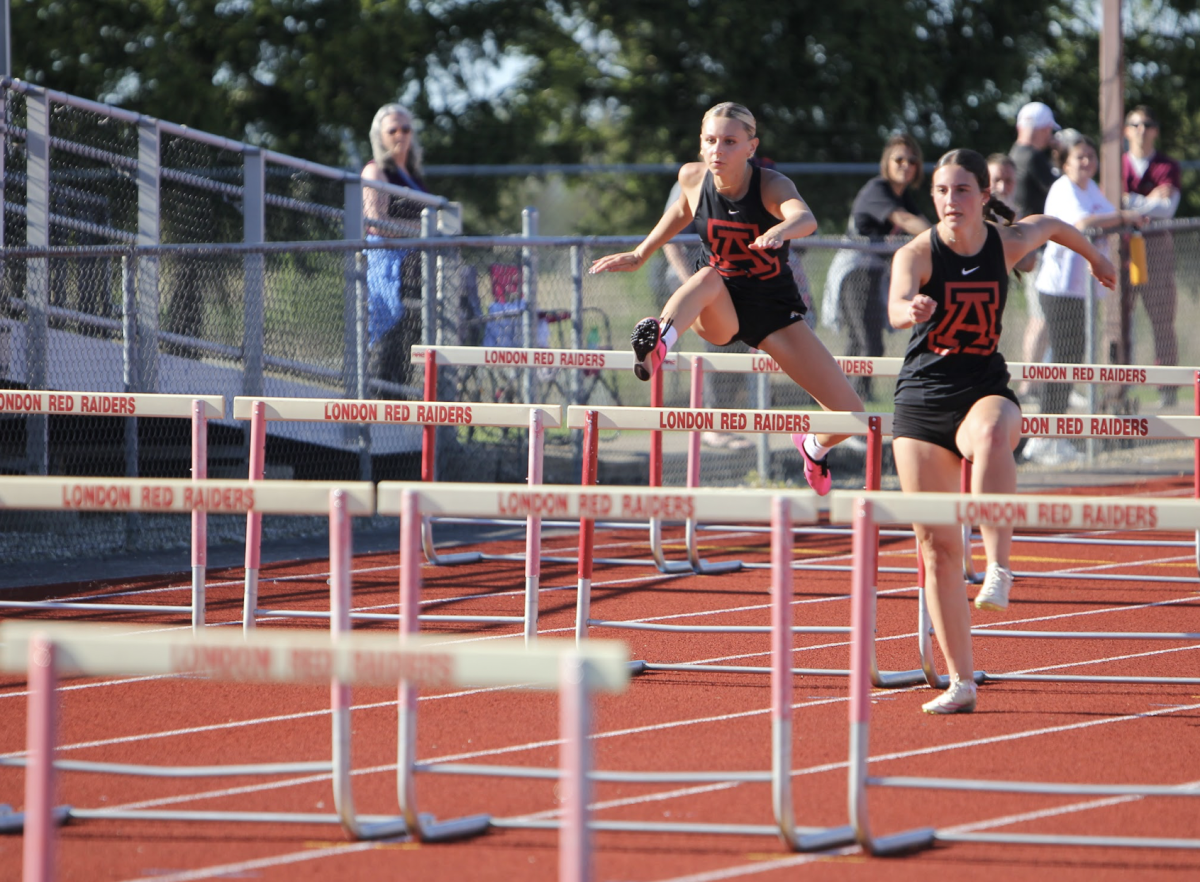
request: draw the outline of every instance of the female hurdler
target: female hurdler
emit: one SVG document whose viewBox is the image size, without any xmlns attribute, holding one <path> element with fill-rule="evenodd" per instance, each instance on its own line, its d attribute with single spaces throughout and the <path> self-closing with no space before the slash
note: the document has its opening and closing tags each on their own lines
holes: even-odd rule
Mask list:
<svg viewBox="0 0 1200 882">
<path fill-rule="evenodd" d="M 589 272 L 636 271 L 664 244 L 694 220 L 703 248 L 702 266 L 672 294 L 659 317 L 640 320 L 631 335 L 638 378 L 648 381 L 680 334 L 693 327 L 703 339 L 720 346 L 739 340 L 770 355 L 789 376 L 827 410 L 863 411 L 862 402 L 829 352 L 803 321 L 806 309 L 787 262 L 788 240 L 813 234 L 818 224 L 790 179 L 773 170 L 760 168 L 750 161 L 758 145 L 755 118 L 744 106 L 726 101 L 713 107 L 704 116 L 700 138 L 701 161 L 683 165 L 678 176 L 682 193 L 640 245 L 632 251 L 598 258 Z M 802 453 L 806 481 L 821 496 L 829 492 L 832 482 L 827 463 L 828 450 L 847 436 L 797 434 L 792 438 Z"/>
<path fill-rule="evenodd" d="M 987 161 L 973 150 L 954 150 L 941 157 L 932 176 L 932 195 L 939 223 L 895 252 L 888 305 L 890 322 L 896 329 L 914 328 L 896 385 L 892 448 L 903 492 L 958 492 L 961 458 L 973 462 L 972 493 L 1013 493 L 1017 489 L 1014 451 L 1020 436 L 1021 416 L 1016 397 L 1008 388 L 1009 373 L 998 347 L 1010 271 L 1021 259 L 1050 240 L 1083 255 L 1100 284 L 1112 288 L 1116 272 L 1106 257 L 1075 227 L 1046 215 L 1033 215 L 1013 224 L 1013 211 L 990 194 Z M 932 714 L 971 712 L 975 706 L 969 609 L 962 568 L 962 530 L 957 526 L 914 526 L 925 566 L 929 610 L 950 676 L 950 688 L 922 708 Z M 974 603 L 978 609 L 1005 609 L 1013 577 L 1008 563 L 1013 530 L 985 526 L 981 530 L 988 562 L 984 583 Z M 993 223 L 996 214 L 1005 219 L 1005 227 Z"/>
</svg>

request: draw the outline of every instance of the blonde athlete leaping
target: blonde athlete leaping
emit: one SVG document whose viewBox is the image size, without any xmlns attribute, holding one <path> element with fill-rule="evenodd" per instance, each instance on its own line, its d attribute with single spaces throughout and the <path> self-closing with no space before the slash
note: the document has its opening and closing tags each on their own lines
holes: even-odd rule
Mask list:
<svg viewBox="0 0 1200 882">
<path fill-rule="evenodd" d="M 818 223 L 789 178 L 773 170 L 759 168 L 750 161 L 758 145 L 754 116 L 744 107 L 727 101 L 711 108 L 703 118 L 700 140 L 701 161 L 683 165 L 678 176 L 682 193 L 642 243 L 632 251 L 598 258 L 589 272 L 636 271 L 659 248 L 694 220 L 703 246 L 702 265 L 670 298 L 659 317 L 640 320 L 632 334 L 636 376 L 645 381 L 656 371 L 679 335 L 692 327 L 706 341 L 723 346 L 739 340 L 770 355 L 789 376 L 827 410 L 862 411 L 864 406 L 835 360 L 803 321 L 806 309 L 787 262 L 788 240 L 811 235 Z M 829 492 L 832 482 L 827 463 L 828 450 L 848 436 L 799 434 L 792 437 L 802 454 L 806 481 L 821 496 Z"/>
</svg>

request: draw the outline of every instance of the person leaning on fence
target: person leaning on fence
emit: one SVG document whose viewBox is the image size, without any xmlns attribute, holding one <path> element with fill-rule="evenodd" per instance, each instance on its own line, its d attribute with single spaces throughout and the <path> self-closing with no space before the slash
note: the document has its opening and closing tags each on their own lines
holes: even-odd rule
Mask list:
<svg viewBox="0 0 1200 882">
<path fill-rule="evenodd" d="M 407 383 L 411 369 L 409 351 L 420 339 L 421 307 L 421 269 L 419 252 L 409 249 L 367 248 L 368 330 L 371 352 L 369 373 L 379 379 L 398 384 Z M 373 157 L 362 170 L 362 179 L 383 182 L 421 192 L 428 192 L 422 173 L 422 152 L 410 111 L 401 104 L 391 103 L 380 108 L 374 116 L 369 133 Z M 364 218 L 368 243 L 414 235 L 413 225 L 419 221 L 422 206 L 368 186 L 364 190 Z M 386 222 L 407 221 L 408 230 Z"/>
<path fill-rule="evenodd" d="M 982 155 L 970 150 L 954 150 L 941 157 L 934 170 L 932 190 L 939 223 L 895 252 L 888 304 L 890 323 L 897 329 L 913 328 L 897 383 L 893 424 L 893 452 L 903 492 L 958 492 L 962 458 L 973 463 L 971 493 L 1015 493 L 1016 487 L 1015 449 L 1021 433 L 1021 414 L 1003 355 L 998 350 L 1010 271 L 1021 259 L 1050 240 L 1083 255 L 1100 283 L 1112 288 L 1116 270 L 1077 228 L 1049 216 L 1035 215 L 1013 223 L 1011 210 L 990 195 L 988 168 Z M 929 611 L 951 677 L 948 691 L 922 706 L 928 714 L 971 712 L 975 705 L 969 607 L 963 573 L 963 531 L 959 525 L 934 526 L 915 524 L 914 528 L 924 563 Z M 1009 567 L 1012 528 L 984 527 L 982 533 L 988 563 L 984 582 L 974 602 L 978 609 L 1001 610 L 1007 607 L 1013 576 Z M 1006 219 L 1004 227 L 993 222 L 997 215 Z"/>
<path fill-rule="evenodd" d="M 1175 257 L 1173 239 L 1170 231 L 1149 229 L 1144 234 L 1146 278 L 1135 280 L 1130 277 L 1130 237 L 1123 237 L 1121 248 L 1122 280 L 1119 309 L 1110 332 L 1117 345 L 1116 359 L 1125 364 L 1133 361 L 1131 333 L 1133 312 L 1137 296 L 1143 300 L 1153 333 L 1155 365 L 1173 365 L 1177 363 Z M 1152 220 L 1167 220 L 1173 218 L 1180 202 L 1181 168 L 1177 161 L 1154 149 L 1160 127 L 1153 113 L 1146 106 L 1137 106 L 1126 115 L 1125 136 L 1129 149 L 1122 157 L 1122 207 L 1140 212 Z M 1161 403 L 1165 406 L 1175 405 L 1178 387 L 1168 386 L 1159 389 Z"/>
<path fill-rule="evenodd" d="M 1048 329 L 1050 345 L 1056 363 L 1081 363 L 1085 354 L 1086 328 L 1086 298 L 1090 295 L 1091 284 L 1084 258 L 1068 247 L 1052 242 L 1046 246 L 1034 282 Z M 1094 179 L 1098 166 L 1098 152 L 1092 139 L 1072 129 L 1064 129 L 1060 134 L 1059 142 L 1064 152 L 1062 175 L 1051 187 L 1045 203 L 1045 214 L 1060 219 L 1082 231 L 1110 229 L 1126 225 L 1141 226 L 1145 216 L 1132 209 L 1116 210 L 1103 194 Z M 1026 459 L 1045 464 L 1063 464 L 1076 460 L 1080 454 L 1068 439 L 1032 438 L 1022 452 Z M 1071 384 L 1046 382 L 1042 385 L 1041 412 L 1051 414 L 1066 413 Z M 1103 252 L 1107 245 L 1101 240 L 1097 247 Z"/>
<path fill-rule="evenodd" d="M 704 116 L 700 138 L 701 161 L 686 164 L 679 170 L 680 198 L 669 207 L 649 235 L 631 252 L 608 255 L 595 260 L 589 272 L 633 271 L 694 220 L 701 236 L 705 264 L 673 293 L 659 317 L 640 320 L 631 335 L 638 378 L 649 381 L 680 334 L 693 326 L 703 339 L 723 346 L 739 340 L 770 355 L 790 377 L 828 410 L 862 411 L 862 403 L 835 360 L 804 321 L 806 308 L 788 263 L 787 241 L 812 234 L 818 225 L 790 179 L 775 170 L 758 168 L 750 162 L 758 145 L 754 116 L 744 106 L 727 101 L 711 108 Z M 828 449 L 848 436 L 793 435 L 802 455 L 806 480 L 822 496 L 832 487 L 827 460 Z"/>
<path fill-rule="evenodd" d="M 859 191 L 853 203 L 847 229 L 847 236 L 879 242 L 896 235 L 914 235 L 928 229 L 930 224 L 915 204 L 913 193 L 924 179 L 923 156 L 919 144 L 908 133 L 898 133 L 889 138 L 882 151 L 879 175 L 868 181 Z M 826 279 L 823 313 L 832 327 L 844 327 L 847 331 L 846 356 L 882 357 L 889 267 L 888 256 L 876 252 L 842 249 L 835 256 Z M 857 376 L 850 381 L 864 401 L 872 398 L 872 379 L 868 376 Z"/>
</svg>

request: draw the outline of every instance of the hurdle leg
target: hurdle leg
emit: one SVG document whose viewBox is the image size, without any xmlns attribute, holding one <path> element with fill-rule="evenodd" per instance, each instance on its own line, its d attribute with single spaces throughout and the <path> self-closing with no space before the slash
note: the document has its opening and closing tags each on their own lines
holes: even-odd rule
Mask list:
<svg viewBox="0 0 1200 882">
<path fill-rule="evenodd" d="M 822 850 L 854 842 L 853 827 L 798 829 L 795 824 L 792 779 L 793 746 L 792 741 L 794 679 L 792 667 L 793 632 L 792 628 L 794 585 L 791 506 L 786 498 L 776 497 L 772 499 L 771 544 L 771 682 L 772 704 L 772 798 L 774 815 L 782 840 L 793 851 Z"/>
<path fill-rule="evenodd" d="M 245 581 L 243 611 L 243 629 L 247 632 L 255 628 L 258 603 L 259 574 L 261 558 L 261 524 L 262 516 L 260 512 L 249 512 L 247 516 L 245 566 Z M 248 476 L 249 480 L 263 480 L 265 472 L 265 447 L 266 433 L 265 404 L 261 401 L 255 401 L 252 410 L 249 467 Z"/>
<path fill-rule="evenodd" d="M 965 523 L 962 527 L 963 537 L 963 566 L 964 578 L 968 584 L 978 584 L 982 582 L 983 576 L 974 570 L 972 547 L 972 541 L 973 526 Z M 960 480 L 960 493 L 967 494 L 971 493 L 972 464 L 964 458 L 961 463 Z"/>
<path fill-rule="evenodd" d="M 406 830 L 419 841 L 443 841 L 479 835 L 487 831 L 491 821 L 490 815 L 481 814 L 440 822 L 429 815 L 418 813 L 415 782 L 417 746 L 417 721 L 418 691 L 416 685 L 408 679 L 401 679 L 398 689 L 398 723 L 397 794 Z M 419 632 L 419 600 L 421 579 L 419 555 L 421 522 L 417 496 L 409 491 L 404 491 L 401 497 L 399 608 L 400 618 L 400 644 L 405 645 L 407 638 Z"/>
<path fill-rule="evenodd" d="M 916 829 L 885 837 L 874 837 L 871 832 L 867 797 L 869 750 L 870 697 L 871 686 L 869 680 L 870 657 L 875 634 L 874 567 L 871 562 L 873 537 L 876 532 L 871 502 L 858 499 L 853 510 L 851 660 L 849 715 L 850 737 L 848 773 L 849 815 L 856 839 L 865 850 L 874 855 L 895 854 L 932 846 L 935 830 L 931 828 Z"/>
<path fill-rule="evenodd" d="M 23 849 L 23 882 L 51 882 L 54 877 L 54 849 L 56 836 L 53 810 L 55 775 L 54 762 L 56 719 L 55 703 L 57 682 L 55 645 L 43 636 L 34 636 L 29 645 L 28 682 L 29 692 L 27 726 L 27 763 L 25 777 L 25 815 Z"/>
<path fill-rule="evenodd" d="M 431 519 L 425 518 L 421 525 L 421 539 L 426 559 L 431 565 L 444 566 L 474 563 L 483 559 L 482 553 L 471 552 L 443 555 L 438 554 L 435 547 Z M 421 480 L 425 482 L 436 482 L 436 426 L 426 425 L 422 429 L 422 449 Z M 437 366 L 435 350 L 431 348 L 426 350 L 424 357 L 424 401 L 431 402 L 437 400 Z"/>
<path fill-rule="evenodd" d="M 699 555 L 697 522 L 695 518 L 688 518 L 685 529 L 687 557 L 690 566 L 695 573 L 705 575 L 722 574 L 740 571 L 744 566 L 740 560 L 723 561 L 718 563 L 703 560 Z M 687 487 L 692 488 L 699 488 L 700 482 L 701 432 L 697 431 L 690 431 L 688 441 L 688 470 Z M 692 408 L 703 408 L 703 373 L 702 358 L 692 358 L 690 404 Z"/>
<path fill-rule="evenodd" d="M 351 688 L 335 678 L 331 680 L 332 776 L 335 809 L 345 830 L 357 840 L 405 835 L 408 829 L 402 817 L 367 824 L 360 821 L 355 811 L 352 786 Z M 352 537 L 350 516 L 346 509 L 345 491 L 335 490 L 330 493 L 330 630 L 333 643 L 348 638 L 351 632 L 350 606 L 351 600 Z"/>
<path fill-rule="evenodd" d="M 192 632 L 197 632 L 205 626 L 206 610 L 207 519 L 207 513 L 202 510 L 193 510 L 191 517 L 192 609 Z M 207 427 L 205 404 L 202 400 L 193 400 L 192 405 L 192 477 L 195 482 L 207 480 Z"/>
<path fill-rule="evenodd" d="M 1200 499 L 1200 437 L 1194 441 L 1193 492 L 1193 498 Z M 1193 388 L 1194 408 L 1194 415 L 1200 416 L 1200 371 L 1196 371 L 1194 378 Z M 1195 535 L 1195 558 L 1198 574 L 1200 574 L 1200 530 L 1196 530 Z"/>
<path fill-rule="evenodd" d="M 662 545 L 662 520 L 658 518 L 651 518 L 649 524 L 649 539 L 652 558 L 657 569 L 663 574 L 678 574 L 692 571 L 692 563 L 684 561 L 667 562 Z M 662 431 L 652 431 L 650 441 L 649 478 L 648 484 L 652 487 L 662 487 L 663 455 Z M 663 373 L 660 369 L 651 377 L 651 407 L 659 408 L 663 407 Z"/>
<path fill-rule="evenodd" d="M 529 514 L 526 527 L 524 635 L 527 646 L 536 639 L 538 625 L 539 605 L 541 534 L 541 516 Z M 529 485 L 541 485 L 543 477 L 544 428 L 541 410 L 533 410 L 530 415 L 528 481 Z"/>
<path fill-rule="evenodd" d="M 587 638 L 590 613 L 590 593 L 594 561 L 594 519 L 584 517 L 580 521 L 577 569 L 577 596 L 576 639 L 577 643 Z M 598 413 L 592 409 L 586 412 L 584 429 L 581 485 L 586 486 L 595 486 L 597 479 Z"/>
<path fill-rule="evenodd" d="M 560 663 L 560 785 L 562 814 L 559 835 L 559 882 L 589 882 L 593 878 L 588 806 L 591 800 L 589 773 L 591 769 L 589 735 L 591 727 L 591 701 L 588 664 L 576 656 L 565 656 Z"/>
</svg>

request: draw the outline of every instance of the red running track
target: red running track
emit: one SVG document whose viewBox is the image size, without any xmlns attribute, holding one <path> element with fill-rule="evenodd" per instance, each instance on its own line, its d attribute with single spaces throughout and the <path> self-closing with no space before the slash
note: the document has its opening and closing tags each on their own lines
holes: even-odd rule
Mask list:
<svg viewBox="0 0 1200 882">
<path fill-rule="evenodd" d="M 919 712 L 927 687 L 874 693 L 871 773 L 1170 785 L 1200 781 L 1200 687 L 995 683 L 984 686 L 974 715 L 935 719 Z M 504 829 L 461 843 L 354 843 L 334 826 L 82 820 L 59 831 L 61 880 L 264 879 L 553 880 L 557 873 L 557 832 Z M 60 758 L 153 764 L 190 764 L 325 760 L 330 755 L 328 689 L 248 686 L 157 678 L 68 681 L 61 697 Z M 825 854 L 789 854 L 775 837 L 600 832 L 595 836 L 597 880 L 892 879 L 1177 880 L 1200 878 L 1200 852 L 954 844 L 895 859 L 867 858 L 853 846 Z M 652 673 L 635 679 L 628 693 L 599 700 L 594 721 L 596 766 L 608 770 L 765 770 L 770 764 L 770 698 L 765 674 Z M 1013 566 L 1048 574 L 1019 582 L 1008 613 L 974 613 L 975 624 L 1055 629 L 1200 631 L 1196 585 L 1138 582 L 1138 575 L 1196 575 L 1189 549 L 1016 544 Z M 876 835 L 927 825 L 975 830 L 1186 837 L 1200 834 L 1200 805 L 1190 799 L 1083 798 L 872 789 L 872 827 Z M 420 759 L 548 766 L 557 763 L 555 697 L 507 689 L 422 695 L 419 740 Z M 603 567 L 595 572 L 592 616 L 705 624 L 768 624 L 768 570 L 725 576 L 663 576 L 645 568 Z M 58 802 L 86 808 L 142 807 L 332 812 L 332 796 L 326 776 L 176 780 L 62 773 Z M 796 680 L 793 759 L 796 822 L 807 827 L 846 824 L 847 683 L 832 676 Z M 1119 642 L 976 640 L 977 668 L 995 671 L 1195 675 L 1198 648 L 1159 641 Z M 760 784 L 661 785 L 601 783 L 594 790 L 596 819 L 770 824 L 770 789 Z M 370 815 L 395 813 L 396 706 L 391 690 L 357 690 L 354 717 L 355 808 Z M 496 817 L 555 817 L 551 782 L 421 775 L 417 784 L 423 809 L 445 819 L 484 811 Z M 430 611 L 519 615 L 523 585 L 521 562 L 488 561 L 464 567 L 424 570 L 424 602 Z M 629 641 L 634 659 L 769 664 L 767 636 L 594 631 Z M 879 585 L 878 654 L 884 670 L 917 667 L 914 577 L 884 574 Z M 328 609 L 326 560 L 263 566 L 260 603 L 271 608 Z M 848 572 L 798 572 L 795 624 L 844 625 L 849 621 Z M 79 597 L 132 591 L 138 602 L 184 603 L 191 583 L 183 576 L 13 592 L 14 597 Z M 574 565 L 550 564 L 543 568 L 540 634 L 570 636 L 574 621 Z M 395 612 L 397 559 L 393 553 L 355 558 L 355 608 Z M 24 750 L 24 682 L 0 679 L 0 754 L 10 757 Z M 762 533 L 702 534 L 705 557 L 768 561 Z M 238 623 L 241 606 L 241 570 L 209 573 L 210 620 Z M 842 668 L 848 665 L 848 638 L 801 636 L 794 657 L 796 666 Z M 849 538 L 823 536 L 798 539 L 797 560 L 848 563 Z M 598 534 L 597 555 L 646 556 L 644 530 Z M 20 877 L 21 836 L 0 836 L 0 880 Z M 0 767 L 0 800 L 20 809 L 23 772 Z M 913 566 L 911 541 L 885 541 L 881 566 Z M 1128 583 L 1066 581 L 1053 576 L 1066 571 L 1128 572 Z M 547 535 L 546 552 L 570 557 L 576 537 Z M 58 618 L 121 621 L 121 616 L 60 613 Z M 522 541 L 489 544 L 487 551 L 519 553 Z M 318 627 L 318 623 L 271 620 L 260 627 Z M 474 635 L 512 633 L 513 627 L 471 628 Z M 160 625 L 185 631 L 188 624 L 164 615 Z M 1179 488 L 1139 486 L 1135 491 L 1179 493 Z M 435 630 L 468 632 L 468 626 L 438 625 Z"/>
</svg>

